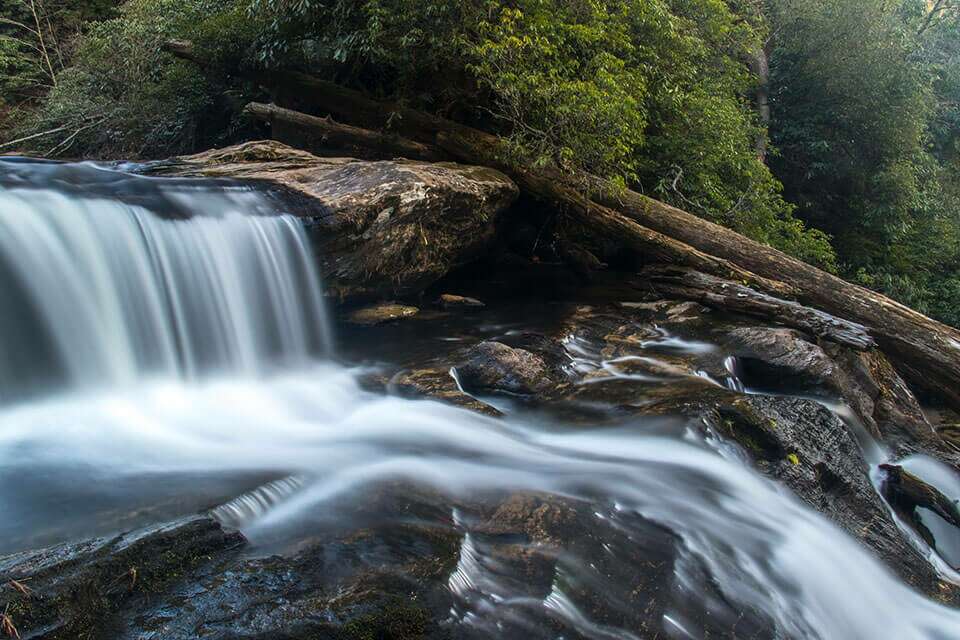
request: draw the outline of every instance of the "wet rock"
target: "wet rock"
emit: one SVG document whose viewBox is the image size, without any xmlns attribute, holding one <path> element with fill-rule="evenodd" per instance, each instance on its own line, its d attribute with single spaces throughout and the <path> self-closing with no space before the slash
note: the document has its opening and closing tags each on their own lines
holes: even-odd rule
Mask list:
<svg viewBox="0 0 960 640">
<path fill-rule="evenodd" d="M 412 514 L 439 507 L 429 499 L 386 492 L 386 500 L 373 496 L 369 502 L 377 512 L 379 524 L 331 533 L 305 542 L 289 554 L 250 559 L 239 552 L 245 541 L 239 534 L 227 532 L 209 518 L 197 517 L 112 538 L 100 539 L 0 558 L 0 610 L 5 610 L 22 638 L 53 640 L 194 640 L 287 639 L 292 640 L 390 638 L 398 640 L 450 637 L 440 626 L 451 604 L 445 581 L 456 565 L 460 534 L 453 530 L 421 525 L 411 521 Z M 24 586 L 23 592 L 12 587 L 11 579 Z"/>
<path fill-rule="evenodd" d="M 117 611 L 140 607 L 151 596 L 194 576 L 208 566 L 223 559 L 236 557 L 235 551 L 246 543 L 240 534 L 226 531 L 210 518 L 196 517 L 109 538 L 100 538 L 76 544 L 67 544 L 0 558 L 0 584 L 9 584 L 14 580 L 29 587 L 27 593 L 6 587 L 0 592 L 0 610 L 6 610 L 22 638 L 68 639 L 83 638 L 114 638 L 113 625 Z"/>
<path fill-rule="evenodd" d="M 810 394 L 846 404 L 872 436 L 888 445 L 900 456 L 919 451 L 926 452 L 949 464 L 960 464 L 960 453 L 938 435 L 926 418 L 915 396 L 885 356 L 877 349 L 857 350 L 825 340 L 814 343 L 812 339 L 795 330 L 782 328 L 750 326 L 718 332 L 727 348 L 737 356 L 738 374 L 747 387 L 755 390 L 794 394 Z"/>
<path fill-rule="evenodd" d="M 465 363 L 456 367 L 456 373 L 461 383 L 466 389 L 480 393 L 499 392 L 527 396 L 552 394 L 563 381 L 559 373 L 541 356 L 525 349 L 511 347 L 499 342 L 485 341 L 470 350 Z"/>
<path fill-rule="evenodd" d="M 664 311 L 664 315 L 667 323 L 672 324 L 680 324 L 697 321 L 703 322 L 711 312 L 709 308 L 695 302 L 688 301 L 677 303 L 668 303 Z"/>
<path fill-rule="evenodd" d="M 617 637 L 621 628 L 641 638 L 671 637 L 667 616 L 682 608 L 685 625 L 700 637 L 727 637 L 730 628 L 737 627 L 741 637 L 772 638 L 775 634 L 774 624 L 760 611 L 733 605 L 720 593 L 707 568 L 685 555 L 683 542 L 673 532 L 633 511 L 621 511 L 608 505 L 535 493 L 518 493 L 507 497 L 473 530 L 486 555 L 497 559 L 497 566 L 523 579 L 528 597 L 545 600 L 548 611 L 555 607 L 572 619 L 581 619 L 583 627 L 559 626 L 550 634 L 550 620 L 545 620 L 538 629 L 513 634 L 517 637 L 607 637 Z M 688 597 L 690 589 L 706 594 L 712 606 L 702 608 Z M 681 562 L 698 566 L 684 566 L 687 582 L 681 587 L 676 579 Z"/>
<path fill-rule="evenodd" d="M 907 583 L 929 595 L 956 602 L 960 599 L 960 590 L 943 584 L 933 568 L 901 532 L 871 482 L 861 448 L 848 426 L 822 405 L 806 398 L 756 396 L 731 396 L 727 402 L 717 407 L 716 429 L 725 437 L 740 444 L 752 462 L 764 473 L 782 482 L 802 499 L 870 548 Z"/>
<path fill-rule="evenodd" d="M 738 359 L 742 369 L 740 373 L 746 386 L 770 391 L 789 390 L 794 393 L 814 392 L 829 393 L 838 391 L 834 380 L 837 367 L 823 349 L 809 341 L 798 331 L 784 328 L 753 326 L 735 328 L 725 335 L 726 345 Z"/>
<path fill-rule="evenodd" d="M 448 403 L 482 414 L 497 417 L 502 415 L 500 411 L 472 397 L 461 390 L 449 370 L 430 368 L 425 368 L 400 371 L 390 379 L 386 387 L 388 391 L 407 397 L 429 398 Z"/>
<path fill-rule="evenodd" d="M 796 397 L 745 395 L 718 384 L 725 348 L 710 347 L 708 340 L 738 348 L 739 354 L 762 361 L 763 370 L 781 392 L 804 391 L 834 397 L 860 392 L 857 387 L 844 386 L 849 370 L 838 361 L 848 350 L 829 352 L 794 329 L 756 326 L 755 322 L 723 317 L 720 324 L 700 325 L 698 306 L 652 301 L 618 306 L 578 306 L 557 336 L 526 346 L 534 354 L 552 353 L 560 342 L 575 360 L 576 375 L 564 385 L 544 386 L 533 391 L 542 399 L 608 407 L 614 420 L 633 415 L 676 415 L 688 417 L 692 423 L 713 423 L 724 439 L 740 444 L 745 461 L 791 488 L 802 499 L 870 547 L 913 586 L 940 599 L 958 597 L 951 589 L 944 590 L 934 571 L 898 527 L 872 483 L 858 436 L 870 447 L 868 433 L 858 435 L 856 423 L 846 424 L 819 402 Z M 893 394 L 879 390 L 896 388 L 878 365 L 864 374 L 878 389 L 872 397 L 887 399 L 889 407 L 909 408 L 912 397 L 907 389 Z M 699 375 L 704 370 L 715 372 L 712 378 Z M 871 359 L 871 352 L 865 352 L 857 358 Z M 674 325 L 668 317 L 683 319 Z"/>
<path fill-rule="evenodd" d="M 364 326 L 374 326 L 411 317 L 418 314 L 419 310 L 417 307 L 393 303 L 385 303 L 359 309 L 350 313 L 348 317 L 348 321 L 353 324 Z"/>
<path fill-rule="evenodd" d="M 941 517 L 945 522 L 956 528 L 955 534 L 960 536 L 960 509 L 955 501 L 942 494 L 939 490 L 897 465 L 883 464 L 879 467 L 882 473 L 881 490 L 888 502 L 932 548 L 936 548 L 936 541 L 933 535 L 920 519 L 917 509 L 927 509 Z"/>
<path fill-rule="evenodd" d="M 406 295 L 419 292 L 452 270 L 476 257 L 493 237 L 496 219 L 518 197 L 518 189 L 510 179 L 495 170 L 452 163 L 428 163 L 398 160 L 377 162 L 340 158 L 320 158 L 273 141 L 258 141 L 173 159 L 147 169 L 156 175 L 227 178 L 262 183 L 278 200 L 277 211 L 291 213 L 306 219 L 308 231 L 317 248 L 324 285 L 329 295 L 351 299 Z"/>
<path fill-rule="evenodd" d="M 437 301 L 438 305 L 446 309 L 482 308 L 486 305 L 481 301 L 477 299 L 469 297 L 451 294 L 442 294 Z"/>
<path fill-rule="evenodd" d="M 960 454 L 960 424 L 947 423 L 949 424 L 939 424 L 936 428 L 936 432 L 939 438 L 943 441 L 945 445 L 953 449 L 956 453 Z M 960 465 L 954 465 L 959 468 Z"/>
<path fill-rule="evenodd" d="M 943 461 L 956 466 L 960 465 L 960 453 L 939 436 L 927 419 L 913 393 L 885 356 L 878 350 L 855 352 L 827 344 L 826 350 L 838 365 L 838 374 L 834 379 L 840 395 L 872 434 L 886 443 L 899 455 L 920 451 L 925 451 Z"/>
</svg>

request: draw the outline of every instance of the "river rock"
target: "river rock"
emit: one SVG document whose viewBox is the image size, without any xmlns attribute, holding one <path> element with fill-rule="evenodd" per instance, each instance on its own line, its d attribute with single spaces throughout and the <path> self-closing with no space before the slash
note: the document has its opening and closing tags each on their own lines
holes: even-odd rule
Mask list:
<svg viewBox="0 0 960 640">
<path fill-rule="evenodd" d="M 727 346 L 738 359 L 744 381 L 748 387 L 769 390 L 788 390 L 794 393 L 812 392 L 824 394 L 838 392 L 834 379 L 837 367 L 821 347 L 807 340 L 798 330 L 776 327 L 752 326 L 735 328 L 726 335 Z"/>
<path fill-rule="evenodd" d="M 480 393 L 501 392 L 525 396 L 539 395 L 544 396 L 552 394 L 561 383 L 561 377 L 552 365 L 541 355 L 522 348 L 512 347 L 497 341 L 486 341 L 479 344 L 468 353 L 466 362 L 456 367 L 457 377 L 466 390 Z"/>
<path fill-rule="evenodd" d="M 463 392 L 449 371 L 449 367 L 439 366 L 430 367 L 429 363 L 424 367 L 398 371 L 385 385 L 385 390 L 404 397 L 415 398 L 428 398 L 452 404 L 479 413 L 493 417 L 499 417 L 503 414 L 495 408 Z"/>
<path fill-rule="evenodd" d="M 891 516 L 890 510 L 870 481 L 868 464 L 852 429 L 821 404 L 808 399 L 757 395 L 747 396 L 730 395 L 715 406 L 719 418 L 712 420 L 722 436 L 740 444 L 750 459 L 761 471 L 783 483 L 806 502 L 870 548 L 909 585 L 941 600 L 956 603 L 960 600 L 960 589 L 941 581 L 935 570 L 908 540 Z"/>
<path fill-rule="evenodd" d="M 445 580 L 456 564 L 460 537 L 456 532 L 396 521 L 401 517 L 437 506 L 393 493 L 383 500 L 369 499 L 379 515 L 396 516 L 387 527 L 372 526 L 311 540 L 292 553 L 257 558 L 241 553 L 246 542 L 240 534 L 227 532 L 212 519 L 199 516 L 110 538 L 67 544 L 0 559 L 0 606 L 22 638 L 53 640 L 196 640 L 251 640 L 258 639 L 313 640 L 317 638 L 449 638 L 438 626 L 450 604 Z"/>
<path fill-rule="evenodd" d="M 518 198 L 517 186 L 500 172 L 488 168 L 449 163 L 428 163 L 402 160 L 368 161 L 346 158 L 320 158 L 273 141 L 259 141 L 177 158 L 154 165 L 146 170 L 155 175 L 226 178 L 259 183 L 277 199 L 277 210 L 304 218 L 318 254 L 327 293 L 340 298 L 363 299 L 419 293 L 453 269 L 476 257 L 493 237 L 497 218 Z"/>
<path fill-rule="evenodd" d="M 160 592 L 209 565 L 216 558 L 230 558 L 246 543 L 242 535 L 226 531 L 210 518 L 194 517 L 109 538 L 101 538 L 74 544 L 66 544 L 0 558 L 0 584 L 6 585 L 0 592 L 0 605 L 23 638 L 71 639 L 78 638 L 115 638 L 111 630 L 114 613 L 129 607 L 137 608 L 153 593 Z M 11 587 L 13 581 L 23 586 L 22 590 Z"/>
<path fill-rule="evenodd" d="M 512 494 L 502 501 L 475 529 L 476 545 L 492 558 L 501 575 L 511 575 L 530 592 L 525 597 L 551 600 L 582 613 L 593 629 L 629 629 L 632 634 L 604 633 L 593 637 L 661 637 L 670 625 L 666 620 L 681 605 L 688 637 L 724 637 L 734 625 L 741 637 L 767 640 L 776 637 L 775 625 L 763 613 L 750 607 L 734 607 L 719 589 L 708 568 L 685 551 L 683 541 L 669 529 L 633 511 L 618 511 L 606 505 L 530 492 Z M 705 594 L 710 605 L 704 608 L 684 591 L 689 589 Z M 541 637 L 538 633 L 509 628 L 512 633 L 497 637 Z M 677 576 L 682 564 L 687 583 L 678 588 Z M 550 621 L 544 621 L 543 628 L 549 628 Z M 558 633 L 553 637 L 572 637 Z"/>
<path fill-rule="evenodd" d="M 374 326 L 414 316 L 420 311 L 417 307 L 393 303 L 385 303 L 367 307 L 356 310 L 349 314 L 348 321 L 353 324 L 364 326 Z"/>
<path fill-rule="evenodd" d="M 482 308 L 486 305 L 481 301 L 477 299 L 469 297 L 451 294 L 442 294 L 437 301 L 438 305 L 446 309 Z"/>
</svg>

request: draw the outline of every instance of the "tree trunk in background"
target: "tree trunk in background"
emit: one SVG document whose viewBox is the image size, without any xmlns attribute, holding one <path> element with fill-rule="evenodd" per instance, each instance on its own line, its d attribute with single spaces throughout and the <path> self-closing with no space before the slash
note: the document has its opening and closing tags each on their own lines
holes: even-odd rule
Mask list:
<svg viewBox="0 0 960 640">
<path fill-rule="evenodd" d="M 770 78 L 769 58 L 770 54 L 770 43 L 768 42 L 755 52 L 751 59 L 751 71 L 756 75 L 758 83 L 754 97 L 754 101 L 759 123 L 762 127 L 763 131 L 756 141 L 755 148 L 757 155 L 761 162 L 766 162 L 768 139 L 767 133 L 771 119 L 771 114 L 769 102 Z"/>
</svg>

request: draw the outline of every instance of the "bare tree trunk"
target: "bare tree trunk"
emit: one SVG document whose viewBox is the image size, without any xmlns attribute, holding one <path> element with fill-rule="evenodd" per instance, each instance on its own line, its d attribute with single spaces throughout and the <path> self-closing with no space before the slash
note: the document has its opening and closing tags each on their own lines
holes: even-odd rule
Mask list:
<svg viewBox="0 0 960 640">
<path fill-rule="evenodd" d="M 43 28 L 41 24 L 41 20 L 37 10 L 36 0 L 29 0 L 29 6 L 31 10 L 35 25 L 40 49 L 50 77 L 52 85 L 55 87 L 57 84 L 56 74 L 53 68 L 48 50 L 43 33 Z"/>
<path fill-rule="evenodd" d="M 758 84 L 755 91 L 754 100 L 759 123 L 763 130 L 755 144 L 755 148 L 758 159 L 762 162 L 766 162 L 768 139 L 767 134 L 771 120 L 771 112 L 769 102 L 770 79 L 769 56 L 769 45 L 765 44 L 755 52 L 751 59 L 751 69 L 757 77 Z"/>
</svg>

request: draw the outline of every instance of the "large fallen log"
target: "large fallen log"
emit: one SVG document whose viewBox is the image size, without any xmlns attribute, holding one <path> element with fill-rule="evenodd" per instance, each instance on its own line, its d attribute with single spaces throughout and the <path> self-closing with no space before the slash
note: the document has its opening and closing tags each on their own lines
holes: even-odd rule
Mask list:
<svg viewBox="0 0 960 640">
<path fill-rule="evenodd" d="M 594 178 L 591 182 L 591 198 L 617 210 L 643 225 L 698 248 L 706 253 L 729 260 L 761 276 L 774 277 L 798 291 L 798 301 L 866 326 L 881 348 L 895 363 L 899 371 L 915 386 L 947 401 L 955 408 L 960 408 L 960 331 L 933 320 L 880 294 L 853 284 L 735 232 L 633 191 L 613 192 L 605 182 Z"/>
<path fill-rule="evenodd" d="M 694 300 L 717 309 L 770 320 L 786 327 L 797 329 L 816 337 L 821 337 L 857 350 L 865 350 L 877 346 L 865 327 L 793 301 L 776 298 L 739 283 L 720 279 L 691 269 L 671 267 L 652 267 L 643 271 L 644 280 L 660 293 L 666 296 Z"/>
<path fill-rule="evenodd" d="M 643 255 L 648 261 L 686 266 L 717 276 L 751 283 L 759 289 L 778 295 L 796 295 L 795 291 L 775 280 L 761 277 L 729 261 L 711 256 L 672 238 L 649 229 L 613 210 L 590 200 L 568 185 L 537 172 L 514 167 L 498 159 L 500 140 L 494 136 L 413 110 L 397 107 L 400 133 L 412 132 L 417 137 L 433 137 L 435 145 L 419 144 L 425 153 L 446 154 L 465 160 L 472 155 L 470 149 L 484 147 L 482 164 L 506 170 L 523 191 L 558 208 L 590 230 L 591 234 L 604 239 L 605 243 L 617 248 L 627 248 Z M 385 126 L 383 107 L 354 91 L 322 82 L 317 88 L 325 88 L 333 96 L 326 99 L 338 107 L 327 110 L 356 122 Z M 289 122 L 297 121 L 321 133 L 326 130 L 329 121 L 294 111 L 251 102 L 245 110 L 274 117 L 281 116 Z M 372 148 L 368 141 L 387 136 L 359 127 L 340 128 L 337 132 L 345 145 Z M 388 137 L 399 147 L 413 148 L 419 145 L 394 133 Z M 292 72 L 278 74 L 279 78 L 292 77 L 298 82 L 319 82 L 309 76 Z M 447 133 L 438 132 L 442 127 Z"/>
<path fill-rule="evenodd" d="M 761 277 L 731 262 L 705 253 L 675 239 L 647 228 L 609 208 L 597 204 L 563 183 L 546 178 L 537 172 L 515 169 L 508 172 L 523 192 L 533 196 L 555 207 L 574 220 L 591 237 L 611 247 L 606 253 L 613 253 L 624 248 L 636 252 L 647 263 L 653 263 L 685 266 L 717 277 L 747 282 L 758 289 L 776 295 L 791 296 L 797 292 L 776 280 Z"/>
<path fill-rule="evenodd" d="M 605 210 L 618 212 L 649 231 L 654 231 L 708 255 L 722 259 L 756 276 L 786 284 L 779 291 L 790 291 L 800 302 L 865 326 L 877 342 L 914 386 L 945 400 L 960 409 L 960 331 L 939 323 L 880 294 L 852 284 L 745 236 L 633 191 L 620 189 L 600 178 L 583 174 L 571 177 L 548 170 L 517 169 L 504 162 L 498 139 L 494 136 L 408 108 L 373 101 L 357 92 L 301 74 L 289 73 L 276 78 L 277 82 L 295 83 L 319 107 L 368 126 L 385 126 L 389 117 L 404 135 L 431 142 L 462 161 L 496 166 L 512 177 L 522 189 L 536 195 L 539 186 L 554 184 L 554 195 L 563 198 L 581 190 Z M 561 185 L 571 188 L 560 194 Z M 575 202 L 574 210 L 583 205 Z"/>
<path fill-rule="evenodd" d="M 552 197 L 578 196 L 569 208 L 588 216 L 600 211 L 618 213 L 644 228 L 743 270 L 768 283 L 781 281 L 780 293 L 788 292 L 800 302 L 824 310 L 832 315 L 864 325 L 908 380 L 915 386 L 960 409 L 960 331 L 941 324 L 882 295 L 850 283 L 735 232 L 638 193 L 621 189 L 598 177 L 582 173 L 567 175 L 555 171 L 519 167 L 508 161 L 496 136 L 404 106 L 373 100 L 359 92 L 297 72 L 275 72 L 261 78 L 263 85 L 283 88 L 285 94 L 297 96 L 298 101 L 341 118 L 353 124 L 373 129 L 386 129 L 427 144 L 434 144 L 460 161 L 495 166 L 511 176 L 524 189 L 536 196 L 538 187 L 555 184 Z M 601 206 L 602 210 L 585 207 L 584 199 Z"/>
<path fill-rule="evenodd" d="M 293 144 L 319 155 L 344 155 L 364 159 L 374 159 L 399 157 L 416 160 L 437 161 L 447 159 L 443 153 L 434 147 L 392 135 L 339 123 L 329 118 L 322 118 L 287 109 L 271 104 L 253 102 L 246 105 L 243 112 L 247 115 L 272 125 L 274 139 L 289 144 Z"/>
</svg>

